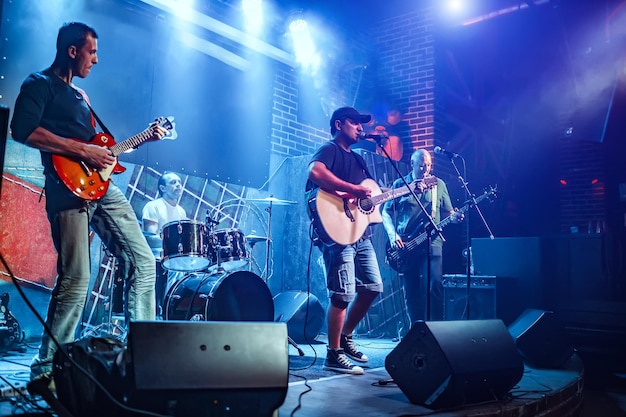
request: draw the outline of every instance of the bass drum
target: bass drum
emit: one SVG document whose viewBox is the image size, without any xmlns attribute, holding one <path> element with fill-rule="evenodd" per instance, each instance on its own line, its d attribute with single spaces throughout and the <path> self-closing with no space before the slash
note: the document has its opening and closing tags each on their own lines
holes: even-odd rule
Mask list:
<svg viewBox="0 0 626 417">
<path fill-rule="evenodd" d="M 258 275 L 248 271 L 231 272 L 207 274 L 195 273 L 190 274 L 173 285 L 166 296 L 164 316 L 166 320 L 223 321 L 274 321 L 274 307 L 272 295 L 264 281 Z"/>
</svg>

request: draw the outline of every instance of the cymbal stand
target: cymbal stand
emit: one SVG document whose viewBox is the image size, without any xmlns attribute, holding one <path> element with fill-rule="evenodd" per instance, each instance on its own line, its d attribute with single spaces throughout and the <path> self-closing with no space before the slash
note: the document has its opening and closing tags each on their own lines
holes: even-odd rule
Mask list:
<svg viewBox="0 0 626 417">
<path fill-rule="evenodd" d="M 267 286 L 270 275 L 270 252 L 272 240 L 271 237 L 271 231 L 272 213 L 273 203 L 271 199 L 270 199 L 269 204 L 267 208 L 265 209 L 268 213 L 268 226 L 267 231 L 266 254 L 266 262 L 265 275 L 264 280 Z M 288 342 L 291 345 L 298 351 L 299 356 L 305 356 L 304 352 L 293 339 L 289 336 L 287 336 Z M 274 197 L 273 195 L 270 195 L 270 198 Z"/>
<path fill-rule="evenodd" d="M 218 237 L 214 231 L 215 228 L 220 222 L 210 217 L 208 209 L 207 211 L 206 218 L 205 224 L 206 223 L 207 232 L 206 234 L 209 241 L 208 244 L 209 248 L 214 248 L 216 252 L 217 266 L 216 272 L 221 274 L 225 272 L 225 270 L 221 264 L 221 253 L 222 249 L 227 249 L 231 246 L 221 246 Z"/>
<path fill-rule="evenodd" d="M 267 231 L 266 254 L 266 260 L 265 275 L 264 280 L 267 285 L 270 275 L 270 252 L 272 240 L 271 237 L 272 208 L 273 206 L 271 199 L 267 208 L 265 209 L 268 213 L 268 227 Z M 270 197 L 274 197 L 271 194 Z"/>
</svg>

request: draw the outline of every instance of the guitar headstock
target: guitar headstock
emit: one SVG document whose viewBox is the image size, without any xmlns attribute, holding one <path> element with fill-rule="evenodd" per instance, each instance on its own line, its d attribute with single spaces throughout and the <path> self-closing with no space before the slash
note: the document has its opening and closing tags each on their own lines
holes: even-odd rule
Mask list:
<svg viewBox="0 0 626 417">
<path fill-rule="evenodd" d="M 177 139 L 177 133 L 175 127 L 174 118 L 173 116 L 165 117 L 162 116 L 155 119 L 155 124 L 163 128 L 168 130 L 168 134 L 160 139 L 165 141 L 165 139 L 172 140 Z"/>
<path fill-rule="evenodd" d="M 413 190 L 419 193 L 421 193 L 425 191 L 434 187 L 437 183 L 437 177 L 433 176 L 429 176 L 423 178 L 419 180 L 415 180 L 412 184 Z"/>
<path fill-rule="evenodd" d="M 437 185 L 437 177 L 433 176 L 435 175 L 431 175 L 427 177 L 424 177 L 422 180 L 424 184 L 427 188 L 431 188 Z"/>
<path fill-rule="evenodd" d="M 488 202 L 493 202 L 497 197 L 497 185 L 495 186 L 489 186 L 485 188 L 482 194 L 477 197 L 481 200 L 481 201 L 486 199 L 490 201 Z"/>
</svg>

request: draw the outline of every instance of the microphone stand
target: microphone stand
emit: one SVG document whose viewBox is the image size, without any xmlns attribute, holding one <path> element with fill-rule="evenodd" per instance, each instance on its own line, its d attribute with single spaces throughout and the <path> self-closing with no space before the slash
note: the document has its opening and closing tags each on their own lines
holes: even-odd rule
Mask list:
<svg viewBox="0 0 626 417">
<path fill-rule="evenodd" d="M 466 167 L 465 161 L 461 155 L 453 154 L 448 156 L 452 165 L 457 174 L 459 180 L 462 184 L 465 192 L 468 197 L 468 201 L 470 201 L 479 215 L 489 234 L 491 239 L 494 239 L 494 236 L 480 209 L 475 197 L 469 190 L 468 183 L 461 174 L 454 160 L 457 156 L 462 159 L 463 162 L 464 172 L 466 172 L 465 165 Z M 470 217 L 470 212 L 468 209 L 467 214 L 467 223 L 466 228 L 467 232 L 466 243 L 467 256 L 466 273 L 466 310 L 467 314 L 466 318 L 470 320 L 470 312 L 471 306 L 470 299 L 471 277 L 472 272 L 471 269 L 472 256 L 471 251 L 470 223 L 469 221 Z"/>
<path fill-rule="evenodd" d="M 438 227 L 431 215 L 427 211 L 415 192 L 409 185 L 400 171 L 383 145 L 381 140 L 386 137 L 379 135 L 373 137 L 381 150 L 388 159 L 392 166 L 419 206 L 427 219 L 429 224 L 424 227 L 428 230 L 427 237 L 428 244 L 427 251 L 427 281 L 426 314 L 426 319 L 430 321 L 431 311 L 430 305 L 431 295 L 431 253 L 430 255 L 432 236 L 436 233 L 445 243 L 445 239 L 442 233 L 442 229 Z M 435 204 L 435 199 L 433 198 L 433 204 Z"/>
</svg>

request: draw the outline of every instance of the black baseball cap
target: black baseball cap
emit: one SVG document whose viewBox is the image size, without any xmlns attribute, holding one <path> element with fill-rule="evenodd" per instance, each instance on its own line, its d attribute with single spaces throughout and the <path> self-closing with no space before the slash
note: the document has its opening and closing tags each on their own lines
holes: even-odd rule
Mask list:
<svg viewBox="0 0 626 417">
<path fill-rule="evenodd" d="M 330 120 L 330 126 L 333 127 L 336 120 L 349 119 L 355 122 L 363 123 L 367 123 L 371 120 L 372 116 L 367 114 L 360 114 L 355 108 L 351 107 L 341 107 L 334 111 Z"/>
</svg>

